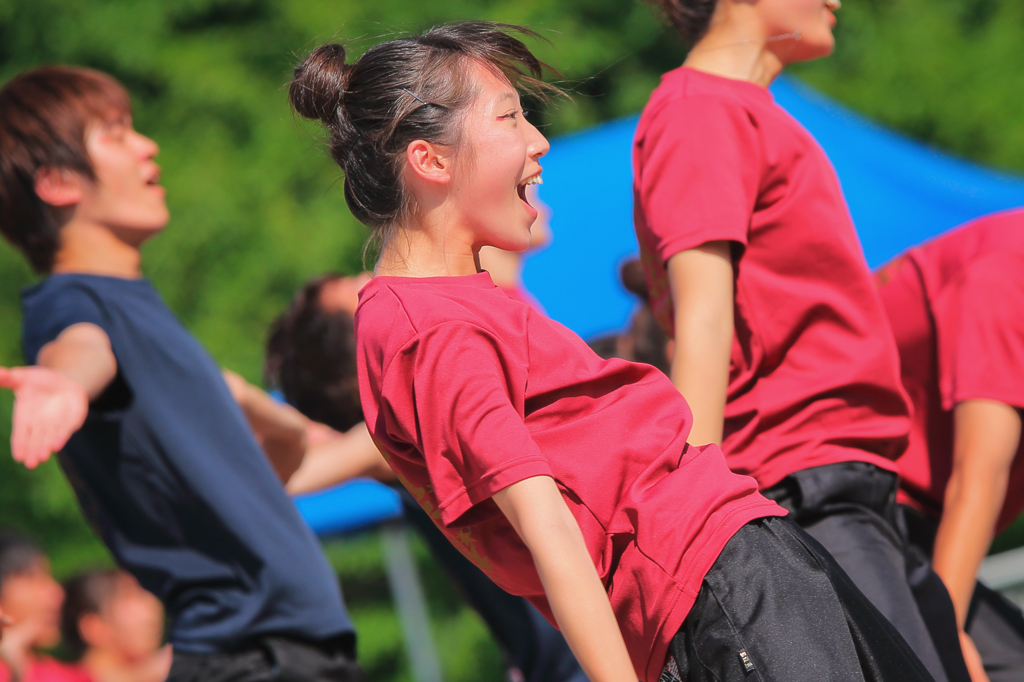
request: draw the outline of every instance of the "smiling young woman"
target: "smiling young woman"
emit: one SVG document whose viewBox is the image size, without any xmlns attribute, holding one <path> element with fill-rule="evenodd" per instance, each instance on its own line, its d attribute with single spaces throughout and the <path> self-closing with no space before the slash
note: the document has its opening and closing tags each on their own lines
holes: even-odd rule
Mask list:
<svg viewBox="0 0 1024 682">
<path fill-rule="evenodd" d="M 664 375 L 649 365 L 599 358 L 573 333 L 504 293 L 478 265 L 480 248 L 525 249 L 536 214 L 523 189 L 539 177 L 548 143 L 522 113 L 517 89 L 541 90 L 542 66 L 508 26 L 471 21 L 376 45 L 350 65 L 340 45 L 321 46 L 296 70 L 290 91 L 298 113 L 321 121 L 329 132 L 331 153 L 345 173 L 345 196 L 354 214 L 375 229 L 383 244 L 375 276 L 361 291 L 355 318 L 359 393 L 367 428 L 398 478 L 451 542 L 505 591 L 526 597 L 561 630 L 591 682 L 675 680 L 749 680 L 753 672 L 772 680 L 927 680 L 929 675 L 893 628 L 859 595 L 833 561 L 757 492 L 753 479 L 729 472 L 718 446 L 691 447 L 686 441 L 691 422 L 688 405 Z"/>
</svg>

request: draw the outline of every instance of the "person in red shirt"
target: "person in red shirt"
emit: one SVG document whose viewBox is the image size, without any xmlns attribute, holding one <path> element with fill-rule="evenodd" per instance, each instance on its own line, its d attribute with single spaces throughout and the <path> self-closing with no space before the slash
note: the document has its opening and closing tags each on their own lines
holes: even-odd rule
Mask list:
<svg viewBox="0 0 1024 682">
<path fill-rule="evenodd" d="M 591 682 L 675 680 L 893 680 L 932 679 L 904 641 L 812 539 L 780 516 L 783 510 L 757 493 L 755 480 L 730 472 L 717 446 L 689 446 L 690 410 L 669 380 L 653 366 L 598 358 L 578 336 L 501 291 L 480 267 L 478 250 L 486 245 L 514 251 L 528 248 L 537 211 L 527 202 L 526 187 L 537 182 L 548 143 L 522 113 L 518 88 L 543 96 L 542 65 L 512 33 L 520 28 L 468 21 L 376 45 L 350 65 L 340 44 L 320 46 L 297 68 L 289 92 L 299 115 L 322 122 L 329 134 L 331 154 L 343 169 L 346 201 L 356 217 L 373 228 L 382 245 L 373 280 L 361 290 L 356 322 L 359 391 L 367 427 L 399 479 L 454 545 L 506 591 L 526 597 L 561 630 Z"/>
<path fill-rule="evenodd" d="M 914 406 L 910 445 L 898 462 L 901 481 L 898 500 L 905 505 L 911 541 L 930 557 L 952 596 L 966 653 L 976 647 L 991 682 L 1024 680 L 1024 618 L 1018 608 L 976 581 L 976 574 L 993 538 L 1024 511 L 1024 443 L 1021 438 L 1021 411 L 1024 407 L 1024 229 L 1024 208 L 980 218 L 909 251 L 877 271 L 876 281 L 900 351 L 902 380 Z"/>
<path fill-rule="evenodd" d="M 890 619 L 938 681 L 967 679 L 949 599 L 936 576 L 925 600 L 946 615 L 924 618 L 909 584 L 905 542 L 895 520 L 896 459 L 907 445 L 909 404 L 900 384 L 897 352 L 837 179 L 827 157 L 809 133 L 775 103 L 767 87 L 787 64 L 828 55 L 832 51 L 835 0 L 716 0 L 659 0 L 658 4 L 692 48 L 683 66 L 665 74 L 642 113 L 633 144 L 635 225 L 655 315 L 676 341 L 670 376 L 693 410 L 692 443 L 719 443 L 732 470 L 755 478 L 764 494 L 793 512 L 794 520 L 825 546 L 869 599 Z"/>
<path fill-rule="evenodd" d="M 21 534 L 4 528 L 0 533 L 0 613 L 6 614 L 10 624 L 3 628 L 3 636 L 0 640 L 0 682 L 92 682 L 87 673 L 79 667 L 62 663 L 40 653 L 40 649 L 51 649 L 61 641 L 60 612 L 64 597 L 63 589 L 51 574 L 47 558 L 36 544 Z"/>
</svg>

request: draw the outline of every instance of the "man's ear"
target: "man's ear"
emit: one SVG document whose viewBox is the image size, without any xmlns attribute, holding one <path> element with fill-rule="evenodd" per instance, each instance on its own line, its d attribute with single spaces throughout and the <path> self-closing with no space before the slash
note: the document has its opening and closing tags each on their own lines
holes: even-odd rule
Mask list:
<svg viewBox="0 0 1024 682">
<path fill-rule="evenodd" d="M 65 169 L 47 167 L 41 169 L 36 173 L 35 182 L 35 190 L 40 199 L 46 203 L 56 207 L 66 207 L 75 205 L 81 200 L 83 180 L 80 175 L 72 171 Z"/>
<path fill-rule="evenodd" d="M 408 145 L 406 152 L 406 160 L 414 177 L 427 182 L 442 184 L 446 184 L 451 181 L 451 159 L 448 155 L 448 149 L 422 140 L 415 140 Z"/>
</svg>

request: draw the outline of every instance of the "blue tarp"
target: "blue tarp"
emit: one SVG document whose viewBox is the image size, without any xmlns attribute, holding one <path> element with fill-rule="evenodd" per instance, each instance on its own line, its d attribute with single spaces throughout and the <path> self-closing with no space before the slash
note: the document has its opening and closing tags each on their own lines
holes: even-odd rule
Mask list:
<svg viewBox="0 0 1024 682">
<path fill-rule="evenodd" d="M 909 247 L 971 219 L 995 211 L 1024 205 L 1024 179 L 993 171 L 965 162 L 886 130 L 791 79 L 782 76 L 771 88 L 776 100 L 817 138 L 834 164 L 844 190 L 869 263 L 874 268 Z M 618 285 L 617 264 L 638 251 L 632 227 L 631 142 L 638 117 L 630 117 L 553 141 L 550 153 L 541 161 L 545 169 L 541 198 L 552 207 L 554 242 L 546 250 L 528 258 L 524 273 L 525 284 L 540 300 L 550 315 L 585 338 L 624 326 L 635 302 Z"/>
</svg>

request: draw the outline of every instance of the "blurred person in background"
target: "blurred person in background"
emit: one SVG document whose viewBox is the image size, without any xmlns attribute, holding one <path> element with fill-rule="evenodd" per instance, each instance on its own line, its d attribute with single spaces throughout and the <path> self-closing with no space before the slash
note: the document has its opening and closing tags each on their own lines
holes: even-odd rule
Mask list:
<svg viewBox="0 0 1024 682">
<path fill-rule="evenodd" d="M 224 373 L 169 309 L 142 272 L 140 247 L 163 230 L 169 219 L 154 142 L 133 129 L 129 94 L 118 81 L 97 71 L 71 67 L 44 67 L 20 74 L 0 88 L 0 231 L 45 279 L 22 292 L 24 354 L 30 367 L 0 368 L 0 386 L 13 390 L 12 455 L 31 470 L 56 452 L 83 509 L 118 563 L 163 602 L 170 619 L 169 638 L 175 649 L 169 678 L 175 682 L 262 679 L 276 671 L 292 680 L 361 681 L 365 676 L 355 661 L 355 633 L 344 606 L 336 576 L 282 486 L 298 466 L 305 451 L 305 418 L 231 373 Z"/>
<path fill-rule="evenodd" d="M 968 681 L 950 598 L 939 578 L 910 554 L 898 521 L 896 460 L 907 446 L 911 410 L 899 376 L 899 356 L 837 178 L 827 157 L 812 136 L 775 102 L 768 87 L 787 65 L 821 58 L 833 52 L 836 0 L 655 0 L 690 48 L 683 66 L 664 74 L 640 118 L 633 148 L 635 226 L 656 317 L 675 342 L 670 376 L 693 410 L 691 444 L 720 443 L 731 470 L 755 477 L 763 494 L 789 510 L 790 516 L 833 555 L 856 585 L 896 627 L 938 682 Z M 931 575 L 930 580 L 912 590 L 907 574 L 916 569 Z"/>
<path fill-rule="evenodd" d="M 6 529 L 0 529 L 0 613 L 6 614 L 10 624 L 3 628 L 3 636 L 0 640 L 0 682 L 90 682 L 88 675 L 79 667 L 63 664 L 39 652 L 56 647 L 61 641 L 60 616 L 64 595 L 62 587 L 51 575 L 49 563 L 39 546 L 20 533 Z"/>
<path fill-rule="evenodd" d="M 650 298 L 640 259 L 633 258 L 624 262 L 619 269 L 620 282 L 627 291 L 637 297 L 639 304 L 631 316 L 628 327 L 624 332 L 603 335 L 590 340 L 588 344 L 598 355 L 606 359 L 619 358 L 635 362 L 642 362 L 654 366 L 665 374 L 669 373 L 673 343 L 657 322 L 650 307 Z"/>
<path fill-rule="evenodd" d="M 64 582 L 65 598 L 61 619 L 64 649 L 88 674 L 93 682 L 164 682 L 171 664 L 171 647 L 163 644 L 164 613 L 161 603 L 153 595 L 141 588 L 133 576 L 117 569 L 89 570 Z"/>
<path fill-rule="evenodd" d="M 1024 208 L 982 217 L 908 251 L 877 271 L 876 281 L 900 351 L 902 381 L 914 405 L 910 445 L 898 462 L 901 480 L 898 500 L 903 504 L 911 543 L 931 560 L 952 595 L 965 653 L 977 680 L 1004 682 L 1024 680 L 1024 619 L 1019 608 L 977 580 L 977 573 L 994 537 L 1024 512 L 1024 444 L 1021 434 L 1024 405 Z"/>
</svg>

